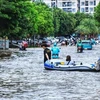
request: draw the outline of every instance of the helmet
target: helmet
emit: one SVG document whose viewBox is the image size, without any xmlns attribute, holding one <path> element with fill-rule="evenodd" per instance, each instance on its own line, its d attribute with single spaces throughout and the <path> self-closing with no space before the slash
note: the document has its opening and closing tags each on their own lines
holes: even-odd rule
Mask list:
<svg viewBox="0 0 100 100">
<path fill-rule="evenodd" d="M 54 43 L 54 46 L 57 46 L 57 43 Z"/>
<path fill-rule="evenodd" d="M 81 40 L 80 40 L 77 42 L 81 43 Z"/>
</svg>

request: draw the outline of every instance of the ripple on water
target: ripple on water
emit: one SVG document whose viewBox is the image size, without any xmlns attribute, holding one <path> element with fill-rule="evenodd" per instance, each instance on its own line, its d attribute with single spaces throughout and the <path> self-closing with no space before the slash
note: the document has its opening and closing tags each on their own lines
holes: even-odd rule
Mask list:
<svg viewBox="0 0 100 100">
<path fill-rule="evenodd" d="M 52 71 L 44 70 L 43 63 L 43 49 L 41 48 L 30 48 L 25 51 L 26 52 L 20 51 L 16 52 L 8 59 L 4 59 L 0 60 L 0 100 L 99 100 L 100 98 L 100 73 L 98 72 L 81 72 L 57 71 Z M 76 47 L 74 46 L 67 46 L 69 47 L 62 46 L 60 50 L 60 57 L 64 59 L 65 60 L 66 55 L 70 55 L 72 56 L 72 60 L 76 61 L 78 63 L 82 62 L 85 63 L 91 63 L 95 62 L 98 58 L 100 54 L 99 50 L 100 46 L 100 45 L 96 45 L 93 49 L 94 50 L 84 50 L 84 52 L 82 53 L 76 53 Z"/>
</svg>

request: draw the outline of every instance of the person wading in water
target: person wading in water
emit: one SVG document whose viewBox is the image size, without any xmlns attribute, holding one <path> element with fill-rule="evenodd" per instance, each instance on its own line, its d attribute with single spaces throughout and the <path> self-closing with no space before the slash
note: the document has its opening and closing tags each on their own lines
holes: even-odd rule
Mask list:
<svg viewBox="0 0 100 100">
<path fill-rule="evenodd" d="M 47 45 L 46 44 L 42 44 L 41 46 L 44 50 L 44 63 L 48 60 L 52 59 L 51 58 L 51 50 L 47 48 Z"/>
</svg>

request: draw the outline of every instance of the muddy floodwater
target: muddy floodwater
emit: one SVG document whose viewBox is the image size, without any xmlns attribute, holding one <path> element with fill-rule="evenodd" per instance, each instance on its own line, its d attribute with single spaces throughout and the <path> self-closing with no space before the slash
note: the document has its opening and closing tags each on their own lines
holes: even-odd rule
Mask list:
<svg viewBox="0 0 100 100">
<path fill-rule="evenodd" d="M 41 48 L 28 48 L 27 51 L 20 51 L 17 49 L 12 49 L 10 50 L 14 51 L 11 57 L 9 58 L 0 59 L 0 100 L 100 100 L 100 72 L 89 72 L 69 71 L 55 71 L 45 70 L 43 64 L 43 49 Z M 78 63 L 82 62 L 83 64 L 87 63 L 91 64 L 97 61 L 97 60 L 100 56 L 100 45 L 94 45 L 93 48 L 93 50 L 84 50 L 83 53 L 77 53 L 76 51 L 76 47 L 74 46 L 61 46 L 60 53 L 60 58 L 64 59 L 65 60 L 66 55 L 71 55 L 73 60 Z"/>
</svg>

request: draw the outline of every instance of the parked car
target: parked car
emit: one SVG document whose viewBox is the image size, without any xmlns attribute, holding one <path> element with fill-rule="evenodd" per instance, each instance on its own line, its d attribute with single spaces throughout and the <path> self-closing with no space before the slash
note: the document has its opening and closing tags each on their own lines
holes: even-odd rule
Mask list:
<svg viewBox="0 0 100 100">
<path fill-rule="evenodd" d="M 66 45 L 66 43 L 64 39 L 62 42 L 61 40 L 61 45 Z"/>
<path fill-rule="evenodd" d="M 92 50 L 92 44 L 90 40 L 82 40 L 83 49 L 87 49 Z"/>
<path fill-rule="evenodd" d="M 50 43 L 52 42 L 48 40 L 44 40 L 43 42 L 42 40 L 42 45 L 44 43 L 48 46 L 46 47 L 50 47 L 52 43 Z"/>
</svg>

